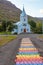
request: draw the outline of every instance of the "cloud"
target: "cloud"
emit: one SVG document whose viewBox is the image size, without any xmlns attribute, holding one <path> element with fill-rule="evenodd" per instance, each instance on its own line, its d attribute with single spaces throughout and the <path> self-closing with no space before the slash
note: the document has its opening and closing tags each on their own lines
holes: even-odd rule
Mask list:
<svg viewBox="0 0 43 65">
<path fill-rule="evenodd" d="M 40 9 L 40 13 L 43 14 L 43 9 Z"/>
</svg>

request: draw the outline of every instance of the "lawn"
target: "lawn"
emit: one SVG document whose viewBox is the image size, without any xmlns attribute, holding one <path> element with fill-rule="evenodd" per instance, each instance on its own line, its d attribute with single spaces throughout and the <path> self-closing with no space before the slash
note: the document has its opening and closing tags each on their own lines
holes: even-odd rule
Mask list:
<svg viewBox="0 0 43 65">
<path fill-rule="evenodd" d="M 37 39 L 43 40 L 43 35 L 40 35 L 36 37 L 39 38 Z"/>
<path fill-rule="evenodd" d="M 10 35 L 11 35 L 11 32 L 0 32 L 0 35 L 7 35 L 5 34 Z"/>
<path fill-rule="evenodd" d="M 12 40 L 17 38 L 17 36 L 15 35 L 13 36 L 0 36 L 0 46 L 2 46 L 6 44 Z"/>
<path fill-rule="evenodd" d="M 41 35 L 38 37 L 43 39 L 43 35 Z"/>
</svg>

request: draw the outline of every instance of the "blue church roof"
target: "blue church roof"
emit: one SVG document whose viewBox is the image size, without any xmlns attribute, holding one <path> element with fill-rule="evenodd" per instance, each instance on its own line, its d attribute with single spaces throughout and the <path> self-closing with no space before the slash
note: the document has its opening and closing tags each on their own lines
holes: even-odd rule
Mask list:
<svg viewBox="0 0 43 65">
<path fill-rule="evenodd" d="M 21 25 L 22 23 L 20 21 L 15 24 L 17 25 Z"/>
<path fill-rule="evenodd" d="M 20 24 L 20 22 L 17 22 L 16 25 Z"/>
</svg>

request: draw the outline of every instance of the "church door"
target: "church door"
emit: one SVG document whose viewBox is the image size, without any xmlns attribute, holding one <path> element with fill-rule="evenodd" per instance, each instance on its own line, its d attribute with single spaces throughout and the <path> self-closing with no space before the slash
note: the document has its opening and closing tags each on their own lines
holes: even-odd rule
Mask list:
<svg viewBox="0 0 43 65">
<path fill-rule="evenodd" d="M 26 32 L 26 29 L 24 29 L 24 32 Z"/>
</svg>

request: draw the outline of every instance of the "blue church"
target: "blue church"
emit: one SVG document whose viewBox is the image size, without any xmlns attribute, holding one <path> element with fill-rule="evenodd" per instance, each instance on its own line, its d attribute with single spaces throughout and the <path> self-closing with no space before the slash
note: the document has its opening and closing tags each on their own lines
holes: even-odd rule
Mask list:
<svg viewBox="0 0 43 65">
<path fill-rule="evenodd" d="M 31 33 L 30 24 L 29 26 L 28 20 L 28 16 L 26 15 L 24 7 L 23 6 L 23 10 L 21 14 L 20 15 L 20 21 L 19 21 L 16 23 L 13 24 L 17 26 L 17 29 L 14 28 L 12 32 L 12 34 L 15 33 L 19 34 L 22 33 Z"/>
</svg>

